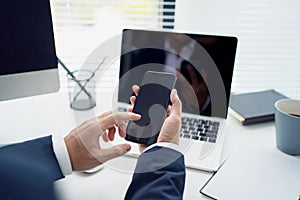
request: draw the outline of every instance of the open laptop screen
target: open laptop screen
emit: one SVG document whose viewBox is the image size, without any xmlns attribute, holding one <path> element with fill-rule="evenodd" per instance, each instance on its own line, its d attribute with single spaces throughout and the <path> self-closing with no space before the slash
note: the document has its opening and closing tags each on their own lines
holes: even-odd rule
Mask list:
<svg viewBox="0 0 300 200">
<path fill-rule="evenodd" d="M 120 76 L 118 99 L 119 102 L 127 103 L 130 96 L 131 86 L 134 84 L 140 85 L 143 77 L 143 73 L 150 70 L 155 71 L 172 71 L 177 74 L 177 82 L 175 86 L 177 90 L 182 103 L 183 112 L 194 114 L 199 114 L 207 116 L 226 118 L 231 86 L 233 70 L 236 52 L 237 39 L 234 37 L 196 34 L 188 34 L 172 32 L 139 30 L 127 30 L 123 30 L 122 41 L 122 45 L 119 78 Z M 207 84 L 207 79 L 214 79 L 214 76 L 208 76 L 207 63 L 208 59 L 218 70 L 224 86 L 226 95 L 226 105 L 223 111 L 216 114 L 212 114 L 211 97 Z M 126 73 L 139 68 L 138 76 L 136 73 Z M 194 92 L 190 93 L 188 92 L 191 87 Z M 204 52 L 197 52 L 196 47 Z M 186 82 L 182 85 L 180 82 Z"/>
</svg>

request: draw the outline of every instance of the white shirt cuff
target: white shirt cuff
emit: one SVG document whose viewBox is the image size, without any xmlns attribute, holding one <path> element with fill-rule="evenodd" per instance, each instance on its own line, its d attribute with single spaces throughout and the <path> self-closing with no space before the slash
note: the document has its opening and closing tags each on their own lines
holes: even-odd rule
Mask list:
<svg viewBox="0 0 300 200">
<path fill-rule="evenodd" d="M 179 145 L 169 142 L 157 142 L 159 143 L 155 143 L 147 147 L 144 151 L 145 152 L 150 149 L 156 146 L 169 148 L 177 151 L 181 153 L 179 146 Z"/>
<path fill-rule="evenodd" d="M 52 136 L 53 149 L 60 167 L 63 174 L 65 176 L 72 174 L 72 168 L 68 152 L 64 141 L 63 138 L 59 137 Z"/>
</svg>

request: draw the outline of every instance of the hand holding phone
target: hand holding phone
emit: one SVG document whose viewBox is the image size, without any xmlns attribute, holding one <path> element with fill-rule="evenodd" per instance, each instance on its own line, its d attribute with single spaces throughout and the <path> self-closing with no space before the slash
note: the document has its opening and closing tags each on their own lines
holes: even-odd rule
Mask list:
<svg viewBox="0 0 300 200">
<path fill-rule="evenodd" d="M 137 121 L 129 121 L 126 132 L 126 140 L 146 145 L 150 145 L 156 142 L 165 118 L 168 106 L 171 91 L 174 87 L 176 80 L 176 75 L 171 73 L 159 72 L 155 72 L 149 71 L 145 73 L 137 98 L 134 105 L 133 112 L 142 115 L 141 119 Z"/>
<path fill-rule="evenodd" d="M 182 105 L 177 93 L 177 90 L 173 89 L 170 96 L 171 106 L 169 107 L 168 108 L 165 121 L 164 122 L 160 132 L 157 139 L 157 142 L 166 142 L 175 144 L 179 145 L 179 136 L 181 127 L 181 123 Z M 136 95 L 138 95 L 140 87 L 136 85 L 135 84 L 132 88 L 135 94 Z M 131 95 L 130 101 L 132 105 L 134 105 L 136 100 L 136 96 L 132 96 Z M 143 152 L 147 147 L 148 146 L 142 145 L 139 146 L 140 152 Z M 129 108 L 127 111 L 132 112 L 132 108 Z"/>
</svg>

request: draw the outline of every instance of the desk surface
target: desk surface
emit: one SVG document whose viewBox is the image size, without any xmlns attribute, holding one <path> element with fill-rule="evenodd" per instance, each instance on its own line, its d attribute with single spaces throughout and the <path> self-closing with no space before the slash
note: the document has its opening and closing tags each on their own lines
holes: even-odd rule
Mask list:
<svg viewBox="0 0 300 200">
<path fill-rule="evenodd" d="M 51 134 L 63 137 L 80 122 L 91 117 L 94 113 L 86 112 L 76 112 L 69 108 L 68 95 L 65 91 L 57 93 L 2 102 L 0 102 L 0 111 L 1 127 L 0 143 L 7 143 L 35 138 Z M 71 200 L 80 200 L 84 198 L 90 200 L 97 199 L 123 199 L 126 191 L 131 179 L 131 173 L 127 172 L 121 172 L 108 166 L 104 166 L 104 168 L 98 172 L 90 175 L 82 173 L 75 173 L 61 180 L 56 183 L 56 188 L 62 199 Z M 247 147 L 265 148 L 277 151 L 275 145 L 275 128 L 273 122 L 264 123 L 250 126 L 243 126 L 234 119 L 229 116 L 226 126 L 226 137 L 222 156 L 222 160 L 224 160 L 235 151 Z M 209 199 L 199 193 L 199 190 L 211 176 L 212 173 L 191 169 L 187 169 L 186 176 L 186 184 L 184 194 L 184 199 Z M 99 113 L 112 108 L 110 94 L 100 94 L 97 98 L 98 105 L 95 109 L 95 113 Z M 127 157 L 125 159 L 136 159 Z"/>
</svg>

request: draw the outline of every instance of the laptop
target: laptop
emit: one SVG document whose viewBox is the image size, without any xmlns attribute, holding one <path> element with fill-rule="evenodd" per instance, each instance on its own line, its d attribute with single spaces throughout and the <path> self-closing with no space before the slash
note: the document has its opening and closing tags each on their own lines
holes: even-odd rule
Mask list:
<svg viewBox="0 0 300 200">
<path fill-rule="evenodd" d="M 148 71 L 166 71 L 175 73 L 177 76 L 177 81 L 175 87 L 182 102 L 182 123 L 180 137 L 180 148 L 185 157 L 185 163 L 187 167 L 209 171 L 216 171 L 220 165 L 222 148 L 224 142 L 225 134 L 224 129 L 226 121 L 235 59 L 237 46 L 237 38 L 233 36 L 211 35 L 206 35 L 202 34 L 161 31 L 129 29 L 124 29 L 122 35 L 122 39 L 120 65 L 118 89 L 118 109 L 122 111 L 129 107 L 129 98 L 133 94 L 131 88 L 133 84 L 140 85 L 145 72 Z M 131 143 L 132 149 L 127 155 L 134 156 L 139 156 L 138 144 Z"/>
</svg>

